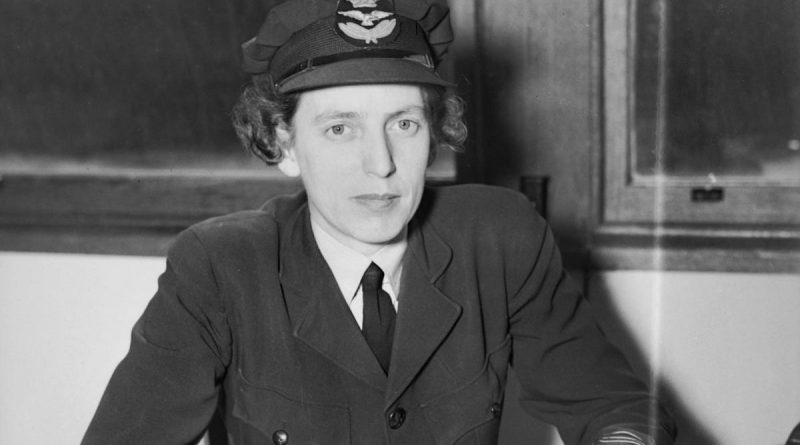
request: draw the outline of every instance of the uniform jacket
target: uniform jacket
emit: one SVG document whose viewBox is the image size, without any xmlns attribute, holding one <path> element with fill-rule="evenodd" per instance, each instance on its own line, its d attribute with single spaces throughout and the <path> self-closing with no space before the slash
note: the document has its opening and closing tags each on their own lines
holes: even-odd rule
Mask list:
<svg viewBox="0 0 800 445">
<path fill-rule="evenodd" d="M 567 279 L 552 235 L 531 204 L 517 193 L 484 186 L 460 186 L 426 190 L 420 208 L 409 226 L 409 246 L 404 258 L 392 361 L 387 378 L 371 352 L 312 236 L 305 194 L 275 198 L 259 210 L 241 212 L 203 222 L 181 233 L 171 249 L 158 291 L 133 329 L 130 351 L 114 373 L 84 440 L 84 444 L 188 444 L 202 433 L 215 410 L 222 411 L 231 444 L 273 443 L 334 445 L 341 444 L 496 444 L 508 368 L 513 365 L 523 390 L 522 407 L 558 427 L 566 444 L 589 443 L 602 427 L 615 424 L 647 425 L 648 389 L 633 376 L 623 357 L 605 340 L 578 289 Z"/>
</svg>

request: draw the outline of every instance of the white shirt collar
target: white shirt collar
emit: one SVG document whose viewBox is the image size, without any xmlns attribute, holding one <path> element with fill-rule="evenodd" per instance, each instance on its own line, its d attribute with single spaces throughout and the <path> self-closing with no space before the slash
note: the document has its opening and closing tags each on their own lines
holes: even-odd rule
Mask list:
<svg viewBox="0 0 800 445">
<path fill-rule="evenodd" d="M 390 289 L 386 289 L 395 300 L 399 290 L 399 280 L 402 269 L 402 260 L 407 247 L 407 231 L 405 231 L 400 241 L 386 245 L 370 257 L 364 255 L 339 242 L 312 220 L 311 225 L 316 242 L 325 260 L 329 266 L 345 299 L 349 303 L 356 297 L 363 274 L 371 262 L 375 262 L 384 272 L 384 286 L 390 285 Z"/>
</svg>

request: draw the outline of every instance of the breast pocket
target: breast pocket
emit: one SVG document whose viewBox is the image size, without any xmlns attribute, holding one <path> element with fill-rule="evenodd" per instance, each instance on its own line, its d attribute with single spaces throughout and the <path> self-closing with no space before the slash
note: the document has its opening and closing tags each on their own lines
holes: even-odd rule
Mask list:
<svg viewBox="0 0 800 445">
<path fill-rule="evenodd" d="M 502 408 L 506 373 L 511 347 L 510 336 L 501 345 L 488 355 L 480 373 L 465 384 L 447 393 L 420 405 L 436 439 L 436 444 L 452 444 L 468 433 L 475 433 L 485 438 L 481 443 L 489 443 L 488 438 L 496 438 L 499 430 L 500 416 Z"/>
<path fill-rule="evenodd" d="M 234 399 L 232 415 L 236 418 L 258 430 L 266 436 L 265 443 L 287 443 L 293 445 L 327 445 L 350 444 L 350 418 L 348 406 L 344 404 L 322 403 L 307 400 L 279 389 L 254 385 L 240 374 L 238 376 L 237 395 Z"/>
</svg>

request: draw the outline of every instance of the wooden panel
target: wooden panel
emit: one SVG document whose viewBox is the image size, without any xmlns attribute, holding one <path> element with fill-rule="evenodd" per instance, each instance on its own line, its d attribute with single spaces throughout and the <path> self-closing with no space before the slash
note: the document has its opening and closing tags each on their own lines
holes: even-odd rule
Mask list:
<svg viewBox="0 0 800 445">
<path fill-rule="evenodd" d="M 301 186 L 298 181 L 286 179 L 275 173 L 266 173 L 260 177 L 223 177 L 161 174 L 139 175 L 131 173 L 105 176 L 14 174 L 5 174 L 0 181 L 0 250 L 130 254 L 139 255 L 161 255 L 176 233 L 189 225 L 207 218 L 240 210 L 257 208 L 272 196 L 297 191 Z"/>
<path fill-rule="evenodd" d="M 47 225 L 96 224 L 161 227 L 174 227 L 183 226 L 199 220 L 233 211 L 257 207 L 271 196 L 300 189 L 299 183 L 276 176 L 263 178 L 198 177 L 184 176 L 65 176 L 5 175 L 0 186 L 0 206 L 3 210 L 0 220 L 0 224 L 43 224 Z"/>
<path fill-rule="evenodd" d="M 591 213 L 592 165 L 592 132 L 594 64 L 591 48 L 596 6 L 594 2 L 546 0 L 533 2 L 525 0 L 511 0 L 503 3 L 481 1 L 476 12 L 481 73 L 477 86 L 481 96 L 480 109 L 471 111 L 479 116 L 472 121 L 480 125 L 484 182 L 519 189 L 521 176 L 549 176 L 548 218 L 562 247 L 586 245 L 587 220 Z"/>
</svg>

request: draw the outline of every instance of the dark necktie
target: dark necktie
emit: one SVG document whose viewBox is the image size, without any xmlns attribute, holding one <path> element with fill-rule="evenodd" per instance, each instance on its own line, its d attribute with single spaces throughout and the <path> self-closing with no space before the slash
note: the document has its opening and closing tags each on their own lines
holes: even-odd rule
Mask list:
<svg viewBox="0 0 800 445">
<path fill-rule="evenodd" d="M 393 339 L 395 320 L 395 310 L 390 297 L 382 288 L 384 273 L 375 263 L 371 263 L 362 277 L 363 309 L 362 331 L 365 338 L 384 371 L 388 374 Z"/>
</svg>

